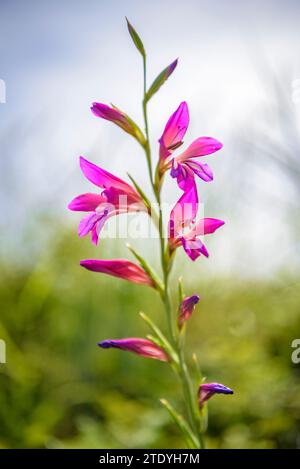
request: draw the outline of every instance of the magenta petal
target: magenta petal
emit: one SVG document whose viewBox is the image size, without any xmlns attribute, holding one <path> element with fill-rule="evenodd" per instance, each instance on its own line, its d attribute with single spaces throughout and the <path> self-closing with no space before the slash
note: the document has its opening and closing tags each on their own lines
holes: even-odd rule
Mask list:
<svg viewBox="0 0 300 469">
<path fill-rule="evenodd" d="M 95 211 L 98 206 L 107 200 L 104 197 L 99 194 L 89 193 L 85 193 L 87 194 L 83 194 L 76 197 L 69 203 L 68 208 L 73 211 Z"/>
<path fill-rule="evenodd" d="M 125 125 L 127 123 L 125 118 L 121 111 L 102 103 L 94 102 L 91 107 L 91 110 L 93 114 L 97 117 L 99 117 L 116 123 L 121 122 L 125 123 L 123 124 Z"/>
<path fill-rule="evenodd" d="M 94 226 L 91 231 L 91 239 L 93 244 L 96 245 L 98 244 L 99 234 L 98 234 L 96 226 Z"/>
<path fill-rule="evenodd" d="M 170 238 L 181 236 L 184 227 L 188 226 L 194 222 L 197 214 L 198 206 L 198 197 L 197 188 L 194 182 L 189 189 L 182 195 L 171 212 L 170 217 Z"/>
<path fill-rule="evenodd" d="M 209 254 L 205 246 L 200 239 L 196 238 L 192 239 L 187 239 L 183 237 L 181 239 L 182 245 L 185 251 L 190 258 L 191 260 L 195 261 L 201 254 L 205 256 L 205 257 L 209 257 Z"/>
<path fill-rule="evenodd" d="M 194 176 L 193 171 L 187 166 L 189 165 L 177 163 L 175 159 L 173 159 L 172 162 L 172 167 L 170 173 L 171 177 L 175 178 L 177 179 L 177 183 L 180 189 L 186 192 L 189 190 L 194 183 Z"/>
<path fill-rule="evenodd" d="M 83 173 L 88 180 L 97 186 L 106 189 L 112 187 L 119 189 L 125 193 L 130 192 L 130 194 L 133 190 L 130 185 L 108 172 L 94 164 L 90 162 L 81 156 L 80 159 L 80 166 Z"/>
<path fill-rule="evenodd" d="M 184 164 L 184 165 L 189 167 L 194 173 L 204 181 L 207 182 L 211 182 L 213 179 L 213 173 L 211 169 L 208 164 L 204 163 L 200 163 L 195 161 L 188 161 L 188 162 Z"/>
<path fill-rule="evenodd" d="M 130 351 L 144 357 L 151 358 L 166 362 L 170 360 L 168 356 L 163 349 L 158 346 L 153 342 L 147 339 L 137 338 L 125 338 L 127 339 L 111 340 L 105 340 L 97 344 L 103 348 L 117 348 L 126 351 Z"/>
<path fill-rule="evenodd" d="M 179 328 L 182 328 L 184 322 L 188 320 L 191 316 L 195 308 L 195 305 L 199 302 L 199 298 L 200 299 L 198 295 L 191 295 L 193 296 L 186 297 L 182 302 L 179 309 L 179 313 L 178 322 Z"/>
<path fill-rule="evenodd" d="M 215 139 L 210 137 L 200 137 L 193 142 L 183 153 L 176 158 L 180 162 L 186 161 L 188 159 L 209 155 L 221 149 L 223 147 L 222 143 Z"/>
<path fill-rule="evenodd" d="M 83 218 L 80 222 L 78 228 L 78 235 L 81 237 L 86 236 L 95 226 L 98 220 L 99 216 L 96 212 L 91 212 L 93 213 L 89 213 L 85 216 Z"/>
<path fill-rule="evenodd" d="M 80 265 L 91 271 L 107 274 L 113 276 L 120 278 L 139 284 L 144 284 L 150 286 L 155 286 L 152 280 L 144 270 L 139 266 L 125 259 L 100 260 L 96 259 L 88 259 L 80 261 Z"/>
<path fill-rule="evenodd" d="M 186 102 L 182 102 L 179 106 L 177 110 L 172 114 L 168 121 L 166 125 L 163 133 L 159 141 L 162 144 L 167 148 L 178 145 L 182 140 L 187 130 L 189 123 L 189 114 L 188 107 Z"/>
<path fill-rule="evenodd" d="M 221 220 L 212 218 L 203 218 L 198 221 L 195 227 L 195 234 L 198 235 L 202 235 L 211 234 L 213 233 L 219 228 L 225 224 L 225 222 Z"/>
<path fill-rule="evenodd" d="M 80 221 L 78 229 L 78 233 L 80 237 L 87 235 L 92 230 L 92 240 L 94 244 L 97 244 L 100 231 L 102 228 L 108 217 L 109 211 L 106 209 L 101 212 L 93 212 L 88 214 Z M 97 233 L 97 239 L 95 238 Z"/>
</svg>

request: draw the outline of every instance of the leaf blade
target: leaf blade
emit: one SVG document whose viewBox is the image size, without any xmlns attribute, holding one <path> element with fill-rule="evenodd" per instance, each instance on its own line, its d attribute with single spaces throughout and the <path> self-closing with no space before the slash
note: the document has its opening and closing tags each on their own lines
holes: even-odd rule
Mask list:
<svg viewBox="0 0 300 469">
<path fill-rule="evenodd" d="M 130 35 L 137 49 L 145 59 L 146 55 L 145 49 L 143 43 L 138 34 L 129 21 L 127 17 L 126 16 L 127 27 Z"/>
</svg>

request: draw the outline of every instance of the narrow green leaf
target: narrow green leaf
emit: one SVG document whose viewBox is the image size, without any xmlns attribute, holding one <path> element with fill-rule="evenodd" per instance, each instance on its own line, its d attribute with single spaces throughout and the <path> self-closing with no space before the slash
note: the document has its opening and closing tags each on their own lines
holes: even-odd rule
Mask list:
<svg viewBox="0 0 300 469">
<path fill-rule="evenodd" d="M 174 61 L 169 65 L 159 74 L 150 87 L 146 94 L 145 99 L 146 102 L 150 100 L 153 95 L 158 91 L 163 84 L 173 72 L 177 65 L 178 59 Z"/>
<path fill-rule="evenodd" d="M 146 338 L 151 341 L 158 346 L 163 349 L 164 349 L 163 343 L 156 337 L 150 334 L 148 334 L 147 333 Z"/>
<path fill-rule="evenodd" d="M 127 25 L 129 33 L 136 47 L 143 57 L 147 56 L 145 51 L 144 46 L 139 36 L 136 31 L 131 24 L 127 18 L 126 16 Z"/>
<path fill-rule="evenodd" d="M 179 277 L 178 282 L 178 297 L 179 305 L 181 304 L 185 296 L 183 284 L 183 280 L 182 277 Z"/>
<path fill-rule="evenodd" d="M 195 449 L 199 448 L 199 444 L 196 437 L 195 436 L 182 416 L 176 412 L 176 411 L 166 399 L 160 399 L 161 404 L 166 408 L 175 423 L 181 431 L 185 438 L 187 444 L 189 448 Z"/>
<path fill-rule="evenodd" d="M 157 275 L 144 258 L 128 243 L 126 245 L 127 247 L 138 261 L 145 271 L 148 274 L 155 284 L 156 289 L 162 294 L 162 293 L 164 289 L 163 285 L 161 281 Z"/>
<path fill-rule="evenodd" d="M 146 323 L 158 339 L 161 345 L 166 351 L 170 356 L 174 362 L 174 363 L 178 363 L 178 357 L 173 348 L 167 339 L 156 324 L 143 312 L 139 312 L 140 316 Z"/>
<path fill-rule="evenodd" d="M 128 173 L 127 174 L 134 186 L 137 191 L 143 200 L 148 210 L 149 209 L 150 211 L 151 207 L 151 203 L 148 198 L 144 192 L 137 183 L 132 176 Z"/>
</svg>

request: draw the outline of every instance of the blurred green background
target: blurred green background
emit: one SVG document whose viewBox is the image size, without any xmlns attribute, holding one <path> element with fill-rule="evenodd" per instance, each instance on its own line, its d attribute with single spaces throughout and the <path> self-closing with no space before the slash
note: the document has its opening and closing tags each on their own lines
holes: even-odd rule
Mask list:
<svg viewBox="0 0 300 469">
<path fill-rule="evenodd" d="M 37 263 L 25 268 L 10 262 L 1 262 L 2 277 L 6 281 L 0 285 L 1 316 L 0 334 L 7 344 L 7 364 L 0 365 L 0 447 L 98 448 L 133 447 L 184 447 L 182 440 L 159 401 L 159 397 L 166 397 L 180 409 L 181 397 L 180 386 L 166 364 L 116 350 L 101 350 L 96 345 L 99 340 L 112 337 L 140 336 L 148 331 L 137 313 L 142 309 L 164 327 L 163 311 L 156 293 L 149 288 L 137 286 L 124 281 L 88 272 L 78 266 L 77 260 L 88 256 L 92 249 L 88 241 L 78 240 L 70 228 L 50 241 Z M 210 422 L 207 443 L 211 448 L 262 448 L 295 447 L 299 442 L 300 404 L 299 383 L 300 366 L 291 363 L 291 342 L 300 327 L 299 307 L 300 293 L 298 277 L 279 276 L 272 281 L 251 281 L 229 278 L 213 278 L 206 280 L 197 274 L 186 287 L 188 293 L 200 293 L 201 300 L 188 328 L 188 352 L 197 351 L 203 371 L 210 381 L 223 382 L 235 390 L 235 396 L 216 396 L 209 403 Z M 101 246 L 110 257 L 113 253 L 110 240 L 103 240 Z"/>
</svg>

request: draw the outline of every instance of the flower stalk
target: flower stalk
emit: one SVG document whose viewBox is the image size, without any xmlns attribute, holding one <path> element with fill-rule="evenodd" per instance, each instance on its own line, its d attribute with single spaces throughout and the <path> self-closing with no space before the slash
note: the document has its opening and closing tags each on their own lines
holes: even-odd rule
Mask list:
<svg viewBox="0 0 300 469">
<path fill-rule="evenodd" d="M 190 375 L 185 359 L 183 347 L 183 342 L 179 340 L 179 336 L 170 300 L 169 285 L 169 277 L 171 269 L 165 246 L 165 240 L 163 222 L 163 216 L 161 204 L 160 189 L 158 182 L 153 181 L 151 154 L 151 149 L 149 137 L 149 131 L 147 107 L 146 86 L 147 71 L 146 64 L 146 56 L 143 56 L 144 95 L 143 100 L 143 111 L 146 141 L 144 148 L 148 166 L 149 177 L 157 202 L 159 210 L 159 235 L 161 255 L 161 266 L 163 274 L 163 287 L 161 291 L 161 297 L 164 305 L 169 333 L 169 339 L 176 352 L 178 365 L 176 368 L 178 377 L 181 382 L 183 392 L 189 420 L 189 431 L 191 436 L 191 440 L 197 448 L 204 448 L 204 440 L 200 430 L 200 426 L 198 410 L 194 398 Z"/>
<path fill-rule="evenodd" d="M 231 389 L 219 383 L 205 383 L 195 353 L 193 357 L 194 374 L 185 357 L 185 345 L 186 323 L 192 315 L 199 298 L 198 295 L 185 296 L 181 278 L 178 282 L 178 307 L 174 308 L 171 296 L 170 274 L 172 270 L 177 248 L 181 245 L 192 262 L 201 256 L 208 257 L 208 251 L 199 236 L 213 233 L 225 223 L 221 220 L 210 218 L 203 218 L 196 221 L 198 209 L 198 191 L 195 179 L 196 175 L 205 182 L 213 181 L 213 173 L 206 163 L 200 163 L 197 158 L 211 154 L 221 149 L 222 144 L 215 139 L 208 137 L 199 137 L 181 154 L 173 157 L 173 153 L 181 146 L 189 124 L 189 112 L 187 103 L 183 101 L 169 119 L 159 140 L 159 156 L 154 175 L 152 165 L 152 156 L 149 132 L 148 111 L 148 102 L 173 72 L 177 65 L 177 59 L 164 69 L 156 78 L 147 91 L 147 62 L 145 48 L 139 36 L 127 19 L 128 31 L 143 60 L 143 95 L 142 106 L 144 125 L 144 135 L 136 123 L 125 113 L 116 107 L 110 107 L 102 103 L 93 103 L 91 110 L 95 116 L 112 122 L 139 142 L 145 153 L 150 183 L 158 206 L 158 212 L 154 210 L 148 197 L 132 176 L 128 174 L 133 186 L 82 157 L 80 159 L 80 167 L 85 177 L 102 192 L 85 193 L 74 198 L 68 206 L 70 210 L 86 212 L 79 224 L 78 231 L 79 236 L 90 234 L 92 242 L 97 245 L 101 230 L 109 218 L 132 212 L 144 212 L 152 218 L 158 230 L 159 236 L 162 279 L 158 277 L 156 273 L 149 264 L 131 245 L 126 245 L 139 264 L 123 259 L 87 259 L 80 262 L 81 266 L 90 271 L 112 276 L 154 289 L 160 296 L 164 307 L 168 334 L 164 334 L 146 313 L 139 313 L 152 332 L 144 338 L 136 337 L 102 340 L 97 344 L 103 349 L 117 349 L 131 352 L 144 357 L 155 359 L 170 365 L 176 374 L 181 386 L 187 419 L 180 415 L 166 399 L 161 399 L 161 403 L 167 410 L 181 432 L 189 448 L 201 449 L 205 447 L 204 436 L 208 422 L 207 401 L 215 394 L 234 394 Z M 161 189 L 167 170 L 177 182 L 178 186 L 183 192 L 170 214 L 167 238 L 165 232 L 161 196 Z"/>
</svg>

